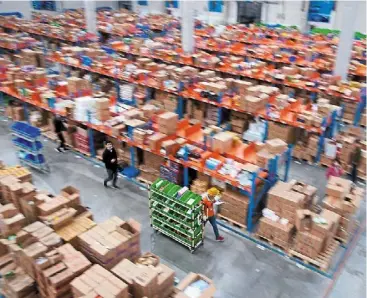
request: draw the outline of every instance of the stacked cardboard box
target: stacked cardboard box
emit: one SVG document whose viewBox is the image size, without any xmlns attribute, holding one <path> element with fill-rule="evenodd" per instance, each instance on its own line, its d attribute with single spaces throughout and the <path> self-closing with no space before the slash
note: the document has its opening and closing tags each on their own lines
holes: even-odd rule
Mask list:
<svg viewBox="0 0 367 298">
<path fill-rule="evenodd" d="M 10 241 L 9 240 L 1 239 L 0 242 L 0 272 L 1 276 L 5 276 L 8 272 L 10 272 L 16 268 L 17 267 L 15 263 L 14 262 L 13 256 L 10 251 L 9 248 Z"/>
<path fill-rule="evenodd" d="M 327 249 L 332 242 L 338 228 L 340 220 L 340 215 L 328 210 L 324 210 L 318 215 L 308 210 L 300 209 L 297 212 L 296 226 L 297 230 L 293 249 L 301 254 L 311 258 L 316 259 L 319 254 Z"/>
<path fill-rule="evenodd" d="M 26 220 L 23 214 L 20 213 L 18 209 L 13 205 L 15 204 L 7 204 L 3 206 L 0 205 L 0 233 L 2 237 L 6 238 L 11 235 L 15 234 L 26 224 Z"/>
<path fill-rule="evenodd" d="M 78 236 L 94 227 L 96 224 L 94 221 L 89 218 L 85 216 L 77 216 L 77 217 L 73 219 L 70 223 L 60 228 L 55 231 L 57 235 L 59 235 L 61 239 L 65 242 L 70 243 L 74 246 L 72 247 L 78 248 L 79 246 L 78 240 Z"/>
<path fill-rule="evenodd" d="M 104 122 L 110 119 L 111 116 L 110 115 L 109 107 L 110 103 L 108 98 L 104 97 L 100 98 L 97 98 L 96 101 L 96 119 L 97 119 L 102 122 Z"/>
<path fill-rule="evenodd" d="M 151 297 L 152 298 L 165 298 L 170 296 L 173 291 L 175 274 L 173 270 L 166 266 L 159 263 L 159 259 L 155 259 L 155 263 L 147 263 L 145 257 L 143 261 L 139 258 L 135 264 L 126 259 L 117 264 L 111 271 L 128 285 L 128 289 L 131 296 L 135 298 Z"/>
<path fill-rule="evenodd" d="M 35 277 L 35 260 L 43 254 L 56 247 L 62 245 L 62 241 L 60 237 L 55 233 L 53 229 L 40 222 L 36 222 L 32 224 L 25 227 L 16 234 L 16 244 L 9 245 L 14 255 L 14 259 L 18 266 L 22 267 L 25 272 L 33 278 Z"/>
<path fill-rule="evenodd" d="M 121 280 L 112 274 L 111 272 L 96 264 L 90 268 L 81 275 L 76 278 L 71 282 L 71 286 L 73 297 L 98 297 L 96 296 L 105 297 L 129 298 L 128 290 L 128 286 Z"/>
<path fill-rule="evenodd" d="M 167 113 L 160 114 L 158 117 L 158 129 L 161 133 L 169 135 L 171 134 L 175 134 L 177 129 L 178 121 L 178 115 L 174 113 L 170 112 L 165 112 Z"/>
<path fill-rule="evenodd" d="M 232 111 L 231 118 L 231 128 L 233 132 L 241 134 L 248 129 L 250 118 L 251 120 L 251 116 L 247 114 L 234 111 Z"/>
<path fill-rule="evenodd" d="M 80 250 L 92 261 L 102 266 L 107 269 L 111 268 L 124 258 L 133 259 L 140 255 L 140 224 L 132 219 L 124 221 L 117 217 L 113 217 L 101 223 L 77 237 L 80 246 Z"/>
<path fill-rule="evenodd" d="M 68 297 L 72 296 L 72 291 L 71 284 L 72 280 L 79 276 L 89 268 L 91 264 L 85 256 L 80 252 L 76 250 L 69 244 L 67 244 L 45 253 L 36 260 L 36 278 L 40 295 L 45 298 Z"/>
<path fill-rule="evenodd" d="M 20 268 L 16 268 L 12 271 L 12 275 L 4 278 L 1 290 L 5 297 L 14 298 L 34 298 L 38 297 L 37 292 L 35 281 Z"/>
<path fill-rule="evenodd" d="M 199 179 L 195 179 L 190 186 L 190 190 L 195 193 L 200 194 L 200 195 L 204 193 L 208 190 L 209 186 L 209 185 L 208 181 L 204 181 Z"/>
<path fill-rule="evenodd" d="M 340 178 L 334 177 L 330 177 L 327 185 L 326 192 L 326 196 L 323 201 L 323 207 L 340 215 L 341 216 L 340 221 L 339 227 L 336 233 L 336 237 L 344 242 L 348 240 L 350 236 L 353 231 L 354 225 L 354 216 L 355 216 L 363 198 L 364 193 L 363 189 L 359 188 L 352 187 L 352 183 L 348 180 Z"/>
<path fill-rule="evenodd" d="M 87 130 L 80 127 L 77 127 L 77 130 L 75 134 L 74 132 L 75 147 L 84 153 L 89 153 L 90 151 L 89 143 L 88 132 Z"/>
<path fill-rule="evenodd" d="M 227 132 L 220 132 L 214 135 L 212 139 L 212 151 L 218 152 L 221 154 L 226 153 L 230 151 L 233 145 L 233 134 L 229 132 L 225 131 Z"/>
<path fill-rule="evenodd" d="M 294 143 L 296 134 L 296 130 L 294 127 L 270 121 L 269 120 L 268 125 L 268 139 L 271 139 L 278 138 L 284 141 L 289 144 L 290 144 Z"/>
<path fill-rule="evenodd" d="M 300 209 L 309 208 L 316 193 L 316 189 L 314 187 L 306 185 L 302 183 L 299 183 L 295 180 L 290 181 L 292 182 L 287 183 L 279 181 L 268 193 L 267 208 L 273 211 L 278 217 L 287 219 L 291 224 L 295 224 L 296 216 L 296 210 Z"/>
<path fill-rule="evenodd" d="M 287 222 L 282 223 L 282 222 L 273 220 L 265 217 L 262 217 L 259 221 L 259 227 L 258 225 L 257 235 L 264 238 L 269 241 L 281 247 L 286 250 L 289 246 L 291 242 L 294 232 L 294 225 Z"/>
<path fill-rule="evenodd" d="M 237 191 L 226 189 L 222 194 L 221 199 L 224 203 L 220 208 L 219 214 L 242 225 L 247 225 L 246 218 L 247 220 L 247 214 L 249 202 L 248 198 Z"/>
</svg>

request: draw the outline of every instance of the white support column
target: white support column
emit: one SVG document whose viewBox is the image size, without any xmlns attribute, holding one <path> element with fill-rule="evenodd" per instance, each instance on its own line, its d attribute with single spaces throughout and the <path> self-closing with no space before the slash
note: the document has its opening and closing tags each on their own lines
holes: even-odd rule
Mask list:
<svg viewBox="0 0 367 298">
<path fill-rule="evenodd" d="M 237 23 L 238 7 L 237 1 L 231 0 L 227 1 L 225 3 L 227 10 L 227 17 L 225 21 L 226 24 L 233 24 Z"/>
<path fill-rule="evenodd" d="M 182 47 L 185 53 L 192 53 L 194 50 L 195 41 L 194 36 L 194 11 L 195 1 L 191 0 L 186 0 L 188 1 L 180 1 L 181 11 L 181 28 Z"/>
<path fill-rule="evenodd" d="M 148 0 L 148 5 L 149 13 L 154 14 L 161 14 L 165 12 L 165 2 L 162 0 L 153 0 L 155 1 L 150 0 L 150 1 Z"/>
<path fill-rule="evenodd" d="M 96 2 L 93 0 L 84 0 L 84 4 L 85 14 L 86 24 L 87 30 L 90 34 L 91 33 L 97 34 L 97 27 L 96 8 Z"/>
<path fill-rule="evenodd" d="M 339 41 L 334 69 L 334 75 L 340 76 L 343 80 L 347 79 L 352 51 L 355 29 L 355 22 L 357 17 L 358 1 L 338 1 L 337 9 L 340 13 L 342 10 L 341 28 L 341 32 L 339 37 Z"/>
</svg>

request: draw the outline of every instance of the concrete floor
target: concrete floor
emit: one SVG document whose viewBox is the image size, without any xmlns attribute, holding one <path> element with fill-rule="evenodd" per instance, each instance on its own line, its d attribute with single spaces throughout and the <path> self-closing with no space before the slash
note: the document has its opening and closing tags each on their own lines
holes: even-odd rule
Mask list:
<svg viewBox="0 0 367 298">
<path fill-rule="evenodd" d="M 113 215 L 126 219 L 130 217 L 134 218 L 142 224 L 141 242 L 143 251 L 150 251 L 160 256 L 162 261 L 176 270 L 177 277 L 181 278 L 190 271 L 202 273 L 213 279 L 217 288 L 215 297 L 228 298 L 260 297 L 264 298 L 271 297 L 285 298 L 290 297 L 328 297 L 339 298 L 343 297 L 366 298 L 366 235 L 363 231 L 348 259 L 343 263 L 337 275 L 339 279 L 333 280 L 297 265 L 275 253 L 258 246 L 254 243 L 230 232 L 222 229 L 222 233 L 227 240 L 223 243 L 218 243 L 213 240 L 213 233 L 211 227 L 207 225 L 205 245 L 193 254 L 179 244 L 162 235 L 154 233 L 150 226 L 148 204 L 148 193 L 134 184 L 123 179 L 119 179 L 120 190 L 105 189 L 102 184 L 105 173 L 104 169 L 76 155 L 72 152 L 61 154 L 54 151 L 55 144 L 45 139 L 43 141 L 46 146 L 45 156 L 51 167 L 51 174 L 43 174 L 37 171 L 32 171 L 35 185 L 40 189 L 44 189 L 57 194 L 63 186 L 72 184 L 80 189 L 83 203 L 91 208 L 97 222 L 103 221 Z M 324 194 L 325 184 L 325 174 L 323 169 L 311 166 L 292 163 L 290 178 L 299 179 L 318 187 L 320 199 Z M 9 122 L 0 121 L 0 159 L 11 165 L 18 163 L 12 144 L 8 128 Z"/>
</svg>

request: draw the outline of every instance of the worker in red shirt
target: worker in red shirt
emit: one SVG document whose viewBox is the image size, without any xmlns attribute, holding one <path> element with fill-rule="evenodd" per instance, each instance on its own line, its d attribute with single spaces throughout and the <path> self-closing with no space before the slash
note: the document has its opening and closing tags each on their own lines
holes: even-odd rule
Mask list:
<svg viewBox="0 0 367 298">
<path fill-rule="evenodd" d="M 216 218 L 214 210 L 214 204 L 216 200 L 216 199 L 219 195 L 219 191 L 215 188 L 210 188 L 207 192 L 207 193 L 203 195 L 202 199 L 202 203 L 204 206 L 204 213 L 203 217 L 204 221 L 204 226 L 208 220 L 209 221 L 213 228 L 214 233 L 216 238 L 216 241 L 220 242 L 224 242 L 224 237 L 220 236 L 219 233 L 217 225 Z"/>
</svg>

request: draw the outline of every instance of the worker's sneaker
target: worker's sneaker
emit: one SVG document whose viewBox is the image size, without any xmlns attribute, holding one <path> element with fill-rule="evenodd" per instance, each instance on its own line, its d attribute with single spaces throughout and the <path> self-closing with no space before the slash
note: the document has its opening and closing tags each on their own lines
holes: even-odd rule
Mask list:
<svg viewBox="0 0 367 298">
<path fill-rule="evenodd" d="M 64 152 L 59 148 L 55 148 L 55 151 L 60 152 L 58 153 Z"/>
<path fill-rule="evenodd" d="M 108 187 L 107 182 L 104 181 L 104 187 L 108 188 L 106 187 Z"/>
<path fill-rule="evenodd" d="M 115 189 L 119 189 L 121 188 L 115 185 L 111 186 Z"/>
<path fill-rule="evenodd" d="M 224 242 L 224 237 L 220 236 L 217 238 L 216 237 L 216 241 L 219 242 Z"/>
</svg>

